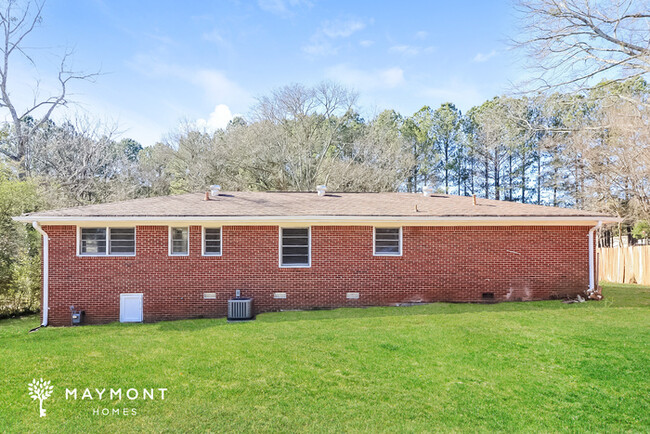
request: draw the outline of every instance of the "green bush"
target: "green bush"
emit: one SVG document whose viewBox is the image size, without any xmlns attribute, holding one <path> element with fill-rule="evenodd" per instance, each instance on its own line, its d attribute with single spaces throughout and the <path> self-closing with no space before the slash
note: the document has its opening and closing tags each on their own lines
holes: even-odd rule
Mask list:
<svg viewBox="0 0 650 434">
<path fill-rule="evenodd" d="M 40 264 L 40 235 L 28 225 L 13 221 L 11 217 L 37 209 L 40 202 L 36 186 L 32 181 L 24 181 L 19 179 L 9 170 L 4 166 L 0 166 L 0 317 L 38 311 L 40 303 L 41 269 Z"/>
<path fill-rule="evenodd" d="M 632 232 L 633 237 L 637 239 L 643 239 L 650 238 L 650 223 L 645 220 L 638 220 L 634 226 Z"/>
</svg>

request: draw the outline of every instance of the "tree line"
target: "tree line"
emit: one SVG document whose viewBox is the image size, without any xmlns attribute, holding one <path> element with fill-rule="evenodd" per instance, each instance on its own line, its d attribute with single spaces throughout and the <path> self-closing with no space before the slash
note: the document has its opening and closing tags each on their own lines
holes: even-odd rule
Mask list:
<svg viewBox="0 0 650 434">
<path fill-rule="evenodd" d="M 632 223 L 650 216 L 650 145 L 648 108 L 641 103 L 649 100 L 650 88 L 642 78 L 616 83 L 605 82 L 585 93 L 539 95 L 535 97 L 498 96 L 463 113 L 451 102 L 435 108 L 426 106 L 408 117 L 388 109 L 368 119 L 361 117 L 355 92 L 330 81 L 311 87 L 298 84 L 286 85 L 259 99 L 250 116 L 234 118 L 225 129 L 210 133 L 186 122 L 164 140 L 148 148 L 131 139 L 116 140 L 114 130 L 86 119 L 66 121 L 59 125 L 50 120 L 37 128 L 29 138 L 20 142 L 22 158 L 2 160 L 9 178 L 37 183 L 47 207 L 59 207 L 205 190 L 211 184 L 221 184 L 225 190 L 275 190 L 312 191 L 320 183 L 335 191 L 420 191 L 424 185 L 434 186 L 438 193 L 465 195 L 534 204 L 582 208 L 613 213 Z M 0 147 L 5 155 L 15 153 L 15 131 L 6 123 Z"/>
</svg>

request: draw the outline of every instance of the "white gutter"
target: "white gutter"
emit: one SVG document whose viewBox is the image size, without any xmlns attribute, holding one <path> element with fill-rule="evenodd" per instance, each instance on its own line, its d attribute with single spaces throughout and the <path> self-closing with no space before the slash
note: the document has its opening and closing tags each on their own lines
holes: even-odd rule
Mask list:
<svg viewBox="0 0 650 434">
<path fill-rule="evenodd" d="M 32 225 L 43 237 L 43 245 L 42 249 L 43 253 L 43 274 L 42 278 L 43 282 L 43 303 L 42 307 L 43 317 L 42 326 L 44 327 L 48 325 L 49 301 L 49 248 L 48 244 L 49 238 L 47 233 L 43 230 L 38 222 L 34 221 L 33 220 Z"/>
<path fill-rule="evenodd" d="M 596 226 L 592 227 L 589 231 L 588 235 L 589 257 L 589 293 L 595 292 L 595 268 L 594 239 L 594 235 L 595 231 L 599 229 L 602 225 L 602 221 L 599 221 Z"/>
<path fill-rule="evenodd" d="M 550 222 L 569 222 L 584 223 L 600 221 L 605 222 L 617 222 L 621 219 L 612 217 L 590 216 L 397 216 L 384 215 L 380 216 L 351 216 L 347 215 L 329 216 L 308 215 L 302 216 L 216 216 L 212 215 L 178 216 L 171 215 L 165 216 L 49 216 L 28 215 L 24 216 L 13 217 L 13 220 L 28 223 L 36 220 L 43 223 L 64 223 L 91 222 L 95 221 L 104 222 L 108 221 L 117 222 L 172 222 L 176 221 L 197 222 L 211 221 L 218 222 L 248 222 L 252 223 L 275 222 L 312 222 L 316 223 L 345 222 L 466 222 L 492 223 L 501 222 L 519 222 L 523 221 L 539 223 Z"/>
</svg>

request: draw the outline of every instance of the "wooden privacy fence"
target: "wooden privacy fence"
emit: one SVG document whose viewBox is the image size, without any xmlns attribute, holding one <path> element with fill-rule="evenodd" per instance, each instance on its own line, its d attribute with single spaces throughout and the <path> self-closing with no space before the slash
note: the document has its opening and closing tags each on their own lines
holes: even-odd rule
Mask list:
<svg viewBox="0 0 650 434">
<path fill-rule="evenodd" d="M 602 248 L 598 249 L 599 265 L 599 280 L 617 283 L 635 283 L 645 285 L 650 285 L 650 246 L 633 246 L 627 247 Z"/>
</svg>

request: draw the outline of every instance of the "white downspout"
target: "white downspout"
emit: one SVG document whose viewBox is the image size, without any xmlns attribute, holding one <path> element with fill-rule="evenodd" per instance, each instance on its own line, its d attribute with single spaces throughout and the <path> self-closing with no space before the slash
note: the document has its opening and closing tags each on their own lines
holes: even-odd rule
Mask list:
<svg viewBox="0 0 650 434">
<path fill-rule="evenodd" d="M 594 243 L 594 235 L 595 231 L 599 229 L 602 225 L 602 221 L 599 221 L 597 225 L 593 227 L 589 230 L 589 266 L 589 288 L 588 292 L 592 294 L 595 290 L 595 266 Z"/>
<path fill-rule="evenodd" d="M 31 225 L 43 236 L 43 245 L 42 249 L 43 253 L 43 274 L 42 278 L 43 282 L 43 304 L 42 308 L 43 316 L 42 326 L 45 327 L 48 325 L 49 301 L 49 251 L 48 244 L 49 238 L 47 233 L 43 230 L 38 222 L 34 221 Z"/>
</svg>

